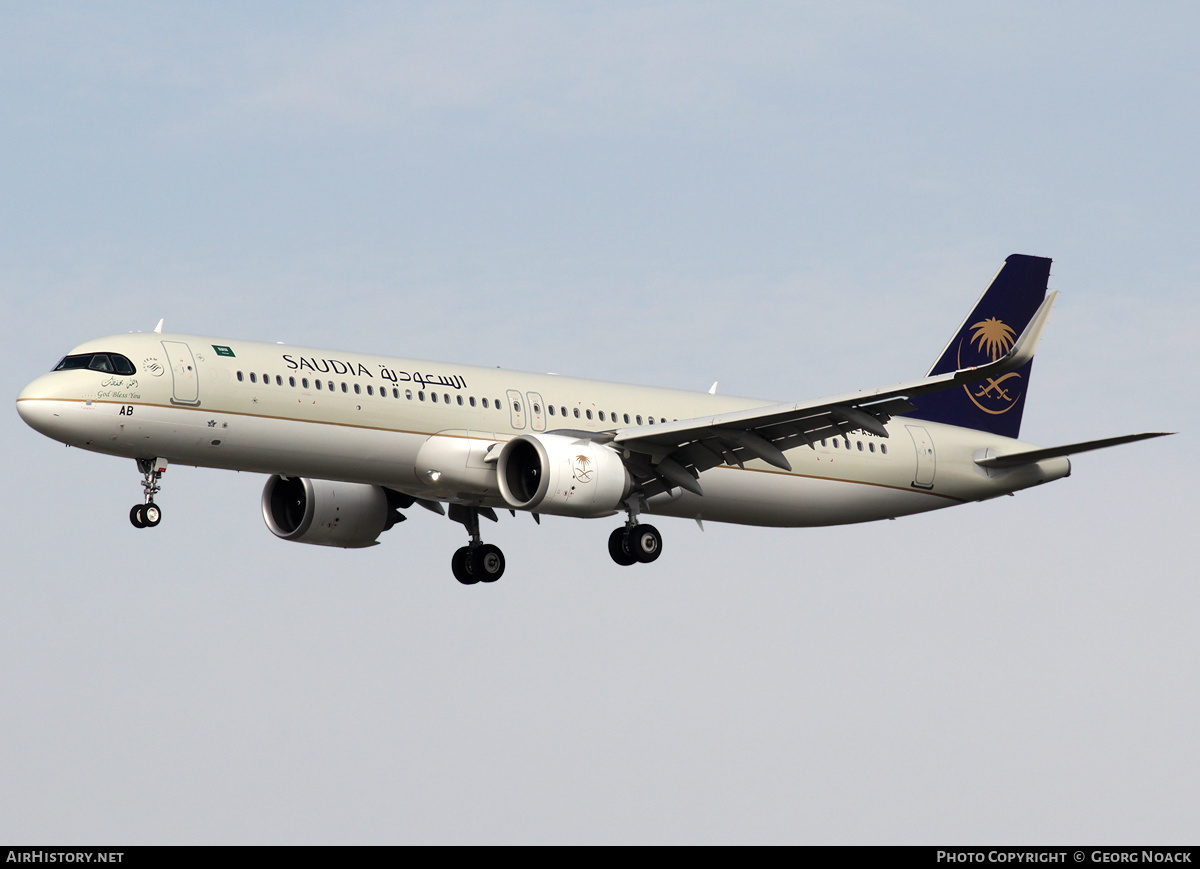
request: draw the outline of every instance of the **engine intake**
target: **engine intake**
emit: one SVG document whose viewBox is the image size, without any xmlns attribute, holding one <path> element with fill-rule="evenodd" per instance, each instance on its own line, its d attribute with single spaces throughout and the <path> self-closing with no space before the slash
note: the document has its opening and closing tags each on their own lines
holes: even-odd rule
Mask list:
<svg viewBox="0 0 1200 869">
<path fill-rule="evenodd" d="M 272 533 L 284 540 L 345 548 L 361 548 L 376 545 L 380 534 L 402 519 L 390 506 L 387 492 L 379 486 L 274 475 L 266 482 L 261 501 L 264 520 Z"/>
<path fill-rule="evenodd" d="M 618 511 L 631 490 L 632 480 L 619 455 L 610 447 L 567 435 L 543 434 L 519 436 L 509 441 L 502 450 L 497 463 L 498 484 L 502 495 L 509 506 L 545 514 L 584 517 L 606 516 Z"/>
</svg>

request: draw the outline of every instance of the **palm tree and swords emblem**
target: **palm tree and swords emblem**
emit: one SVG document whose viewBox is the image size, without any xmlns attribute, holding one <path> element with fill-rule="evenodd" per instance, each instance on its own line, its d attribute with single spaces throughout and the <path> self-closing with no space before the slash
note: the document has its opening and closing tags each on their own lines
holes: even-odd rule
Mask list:
<svg viewBox="0 0 1200 869">
<path fill-rule="evenodd" d="M 593 476 L 595 472 L 591 465 L 591 459 L 582 453 L 574 457 L 573 466 L 573 476 L 576 481 L 585 484 L 591 482 Z"/>
<path fill-rule="evenodd" d="M 1020 373 L 1013 371 L 996 378 L 988 378 L 981 384 L 968 384 L 963 387 L 973 403 L 986 413 L 998 415 L 1007 412 L 1015 405 L 1021 394 L 1009 392 L 1015 384 L 1002 385 L 1013 379 L 1020 380 Z M 1016 338 L 1015 330 L 993 316 L 972 325 L 969 345 L 991 361 L 996 361 L 1012 347 Z M 962 343 L 959 345 L 959 367 L 962 367 Z M 990 406 L 985 406 L 980 400 L 987 402 Z"/>
</svg>

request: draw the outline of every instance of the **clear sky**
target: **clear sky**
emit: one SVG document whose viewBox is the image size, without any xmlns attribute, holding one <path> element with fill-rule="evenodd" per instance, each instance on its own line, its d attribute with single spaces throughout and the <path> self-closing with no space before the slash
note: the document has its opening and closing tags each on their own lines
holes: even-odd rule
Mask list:
<svg viewBox="0 0 1200 869">
<path fill-rule="evenodd" d="M 0 509 L 0 841 L 40 843 L 776 842 L 795 843 L 1176 843 L 1196 840 L 1200 785 L 1197 396 L 1200 13 L 1194 3 L 148 3 L 0 3 L 0 379 L 9 398 L 84 339 L 167 324 L 167 329 L 654 384 L 796 400 L 921 377 L 1008 253 L 1052 256 L 1059 300 L 1039 351 L 1022 436 L 1046 446 L 1152 429 L 1181 435 L 1077 457 L 1072 478 L 1009 498 L 886 523 L 831 529 L 762 530 L 663 519 L 664 555 L 651 567 L 617 568 L 604 547 L 615 520 L 502 518 L 484 538 L 505 548 L 509 572 L 495 586 L 460 587 L 448 568 L 463 529 L 419 508 L 368 551 L 286 544 L 269 535 L 258 508 L 263 477 L 172 467 L 164 479 L 162 526 L 137 532 L 126 516 L 141 491 L 133 463 L 61 447 L 2 414 L 4 502 Z"/>
</svg>

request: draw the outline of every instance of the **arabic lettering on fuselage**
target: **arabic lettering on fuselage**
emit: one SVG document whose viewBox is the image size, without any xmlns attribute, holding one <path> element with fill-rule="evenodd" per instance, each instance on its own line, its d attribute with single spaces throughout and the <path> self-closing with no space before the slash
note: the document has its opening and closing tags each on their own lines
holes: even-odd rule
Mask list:
<svg viewBox="0 0 1200 869">
<path fill-rule="evenodd" d="M 393 383 L 412 382 L 419 384 L 422 389 L 432 385 L 455 389 L 466 389 L 466 379 L 458 375 L 446 375 L 403 371 L 390 368 L 382 364 L 378 365 L 379 373 L 375 374 L 363 364 L 327 358 L 305 357 L 296 357 L 283 353 L 282 357 L 289 370 L 306 370 L 318 373 L 332 373 L 342 375 L 376 377 Z"/>
</svg>

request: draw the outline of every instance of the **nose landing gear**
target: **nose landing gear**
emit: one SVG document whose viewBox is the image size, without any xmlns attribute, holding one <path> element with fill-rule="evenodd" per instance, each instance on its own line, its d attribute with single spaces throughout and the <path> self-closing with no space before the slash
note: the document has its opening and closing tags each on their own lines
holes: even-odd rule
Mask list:
<svg viewBox="0 0 1200 869">
<path fill-rule="evenodd" d="M 161 510 L 155 503 L 133 505 L 130 511 L 130 522 L 137 528 L 153 527 L 158 525 L 161 519 Z"/>
<path fill-rule="evenodd" d="M 162 458 L 154 459 L 137 459 L 138 470 L 143 474 L 142 486 L 144 491 L 145 503 L 132 506 L 129 516 L 132 525 L 136 528 L 156 527 L 161 520 L 161 508 L 154 503 L 154 495 L 160 491 L 159 481 L 167 466 L 167 460 Z"/>
</svg>

